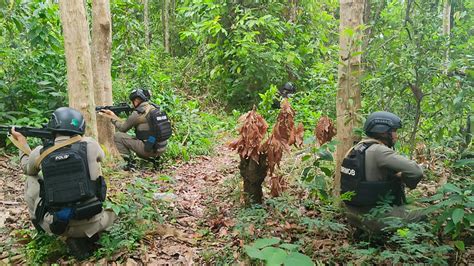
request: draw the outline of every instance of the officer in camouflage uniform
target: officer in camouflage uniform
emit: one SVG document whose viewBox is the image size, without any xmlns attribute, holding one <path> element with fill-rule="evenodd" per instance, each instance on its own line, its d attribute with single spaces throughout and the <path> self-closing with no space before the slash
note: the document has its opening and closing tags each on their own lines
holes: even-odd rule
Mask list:
<svg viewBox="0 0 474 266">
<path fill-rule="evenodd" d="M 406 205 L 406 201 L 404 191 L 405 186 L 414 189 L 423 177 L 423 169 L 415 162 L 407 159 L 394 151 L 393 147 L 397 139 L 397 129 L 402 127 L 401 119 L 393 113 L 385 112 L 373 112 L 367 119 L 364 126 L 364 131 L 368 137 L 353 147 L 349 153 L 354 149 L 360 149 L 361 145 L 367 145 L 365 151 L 365 181 L 363 185 L 360 185 L 347 189 L 351 187 L 346 178 L 355 174 L 349 169 L 344 167 L 344 161 L 341 170 L 341 187 L 342 192 L 355 191 L 356 198 L 351 201 L 345 202 L 346 212 L 347 217 L 350 223 L 359 228 L 372 233 L 378 233 L 387 225 L 382 218 L 391 217 L 396 217 L 400 218 L 405 222 L 416 222 L 424 218 L 419 212 L 409 211 Z M 380 219 L 368 219 L 362 217 L 375 207 L 378 200 L 387 195 L 383 195 L 382 191 L 391 191 L 393 197 L 390 203 L 392 207 L 391 211 L 384 213 Z"/>
<path fill-rule="evenodd" d="M 74 137 L 79 138 L 78 142 L 85 142 L 87 149 L 87 162 L 90 179 L 95 182 L 101 175 L 101 169 L 99 163 L 103 160 L 105 155 L 99 144 L 91 138 L 87 137 L 78 137 L 84 134 L 85 126 L 85 122 L 81 114 L 72 108 L 62 107 L 54 111 L 47 127 L 55 134 L 54 145 L 59 145 L 69 140 Z M 25 197 L 30 217 L 37 228 L 44 231 L 49 234 L 54 234 L 52 230 L 55 217 L 49 212 L 43 212 L 40 204 L 43 200 L 40 193 L 40 184 L 44 177 L 39 173 L 42 169 L 37 163 L 38 159 L 44 151 L 43 146 L 38 146 L 28 155 L 20 151 L 21 166 L 27 177 L 25 188 Z M 82 259 L 90 255 L 95 247 L 95 243 L 98 239 L 98 233 L 106 229 L 111 226 L 115 218 L 115 214 L 111 211 L 104 210 L 88 219 L 78 220 L 71 219 L 60 235 L 67 237 L 66 242 L 71 253 L 78 258 Z M 13 127 L 12 136 L 23 146 L 28 147 L 26 139 L 21 133 L 16 132 Z"/>
<path fill-rule="evenodd" d="M 117 148 L 124 158 L 128 163 L 128 168 L 133 167 L 133 162 L 131 156 L 131 152 L 135 152 L 138 157 L 145 159 L 158 157 L 165 152 L 167 144 L 167 140 L 158 142 L 151 148 L 146 148 L 146 138 L 149 135 L 150 127 L 147 117 L 148 112 L 156 107 L 149 103 L 150 94 L 147 90 L 139 89 L 135 89 L 130 93 L 129 98 L 135 109 L 125 122 L 120 121 L 118 117 L 110 110 L 103 110 L 101 111 L 109 115 L 109 117 L 113 117 L 111 121 L 119 132 L 116 132 L 114 136 L 114 141 Z M 134 128 L 136 137 L 133 137 L 126 133 L 132 128 Z"/>
</svg>

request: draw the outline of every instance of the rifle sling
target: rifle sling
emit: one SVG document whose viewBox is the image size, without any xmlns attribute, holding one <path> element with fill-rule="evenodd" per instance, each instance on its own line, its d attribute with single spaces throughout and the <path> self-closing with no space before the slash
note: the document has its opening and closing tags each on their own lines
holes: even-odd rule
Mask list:
<svg viewBox="0 0 474 266">
<path fill-rule="evenodd" d="M 83 138 L 79 135 L 77 135 L 59 144 L 56 144 L 53 146 L 44 151 L 36 161 L 35 164 L 35 166 L 38 170 L 40 165 L 43 159 L 51 153 L 61 148 L 72 144 L 81 140 Z"/>
<path fill-rule="evenodd" d="M 30 147 L 28 145 L 24 146 L 19 143 L 13 136 L 9 134 L 8 137 L 13 144 L 24 153 L 28 155 L 30 155 L 31 151 Z"/>
</svg>

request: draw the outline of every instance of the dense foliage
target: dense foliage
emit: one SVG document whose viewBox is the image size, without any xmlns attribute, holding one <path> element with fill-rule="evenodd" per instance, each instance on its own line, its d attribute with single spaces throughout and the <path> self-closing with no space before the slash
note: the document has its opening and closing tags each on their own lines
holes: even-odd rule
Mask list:
<svg viewBox="0 0 474 266">
<path fill-rule="evenodd" d="M 149 1 L 151 43 L 145 43 L 144 8 L 142 1 L 130 0 L 110 0 L 113 24 L 112 69 L 114 102 L 126 101 L 129 89 L 140 86 L 151 89 L 153 101 L 162 106 L 171 117 L 174 132 L 166 155 L 169 160 L 179 158 L 187 160 L 194 155 L 209 154 L 221 133 L 233 130 L 238 116 L 255 106 L 268 123 L 274 125 L 279 110 L 273 104 L 279 100 L 278 88 L 288 81 L 295 83 L 298 91 L 289 101 L 295 112 L 294 122 L 303 123 L 305 130 L 304 150 L 299 152 L 302 161 L 292 169 L 281 170 L 290 176 L 301 198 L 295 199 L 288 195 L 269 200 L 267 206 L 241 210 L 235 214 L 237 236 L 246 241 L 243 250 L 252 259 L 269 262 L 272 254 L 279 254 L 281 260 L 306 260 L 306 256 L 333 256 L 331 252 L 315 251 L 315 244 L 303 242 L 320 236 L 330 239 L 350 238 L 346 225 L 341 223 L 340 210 L 331 204 L 340 200 L 331 197 L 331 185 L 334 168 L 332 154 L 335 148 L 335 140 L 318 147 L 312 134 L 318 120 L 323 115 L 335 120 L 339 41 L 339 2 L 335 0 L 266 1 L 172 0 L 170 21 L 171 51 L 167 53 L 163 46 L 163 1 Z M 392 111 L 402 117 L 403 125 L 397 150 L 416 159 L 426 167 L 427 181 L 448 184 L 422 201 L 432 222 L 404 225 L 390 235 L 385 251 L 368 242 L 348 243 L 333 258 L 322 261 L 330 263 L 345 263 L 349 260 L 371 263 L 403 262 L 412 263 L 447 263 L 451 251 L 463 252 L 472 241 L 473 208 L 473 155 L 472 138 L 474 113 L 474 1 L 451 0 L 450 33 L 442 33 L 444 1 L 416 0 L 368 0 L 364 16 L 363 73 L 361 80 L 362 100 L 361 118 L 376 110 Z M 58 1 L 30 0 L 0 0 L 0 124 L 41 125 L 55 108 L 67 104 L 66 69 Z M 133 216 L 124 217 L 103 241 L 106 245 L 100 254 L 110 255 L 119 247 L 133 249 L 148 228 L 144 226 L 125 234 L 134 224 L 135 220 L 153 214 L 149 209 L 142 209 Z M 278 239 L 263 229 L 271 216 L 276 216 L 279 223 L 291 223 L 309 230 Z M 48 252 L 45 248 L 35 252 L 37 244 L 62 249 L 55 241 L 35 236 L 26 248 L 35 262 L 41 262 Z M 125 199 L 122 194 L 116 202 L 136 210 L 142 207 L 139 201 L 151 202 L 150 197 Z M 233 254 L 217 253 L 210 262 L 235 263 Z M 251 224 L 262 229 L 260 234 L 248 236 L 245 230 Z M 416 192 L 409 196 L 412 201 L 422 198 Z M 148 190 L 145 182 L 137 185 L 141 190 Z M 314 213 L 300 212 L 301 205 Z M 295 245 L 285 243 L 295 239 Z"/>
</svg>

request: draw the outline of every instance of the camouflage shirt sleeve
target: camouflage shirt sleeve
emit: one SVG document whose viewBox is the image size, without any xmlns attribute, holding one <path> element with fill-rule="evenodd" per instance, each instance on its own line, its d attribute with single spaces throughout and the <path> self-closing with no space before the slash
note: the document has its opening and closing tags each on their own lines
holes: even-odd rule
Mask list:
<svg viewBox="0 0 474 266">
<path fill-rule="evenodd" d="M 423 171 L 421 167 L 414 161 L 408 159 L 398 154 L 393 150 L 387 147 L 382 145 L 378 145 L 380 150 L 379 156 L 375 157 L 376 162 L 379 167 L 387 168 L 396 172 L 400 172 L 402 181 L 411 189 L 415 188 L 423 176 Z"/>
</svg>

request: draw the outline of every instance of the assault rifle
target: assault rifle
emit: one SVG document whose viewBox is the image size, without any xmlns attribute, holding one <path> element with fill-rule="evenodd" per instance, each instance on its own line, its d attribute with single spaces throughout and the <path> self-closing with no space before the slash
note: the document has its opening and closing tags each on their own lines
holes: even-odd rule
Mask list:
<svg viewBox="0 0 474 266">
<path fill-rule="evenodd" d="M 49 130 L 45 128 L 38 128 L 23 126 L 8 126 L 0 125 L 0 135 L 7 135 L 15 146 L 27 154 L 30 154 L 31 150 L 28 146 L 24 147 L 17 141 L 12 137 L 10 136 L 12 127 L 15 127 L 15 131 L 20 133 L 26 137 L 34 137 L 41 138 L 43 142 L 43 146 L 50 142 L 54 141 L 54 134 Z"/>
<path fill-rule="evenodd" d="M 8 126 L 0 125 L 0 134 L 5 135 L 3 134 L 9 135 L 11 132 L 12 127 L 15 127 L 15 131 L 20 133 L 26 137 L 35 137 L 43 139 L 54 139 L 54 136 L 51 131 L 45 128 L 38 128 L 23 126 Z"/>
<path fill-rule="evenodd" d="M 122 102 L 117 105 L 113 106 L 99 106 L 95 107 L 95 111 L 97 112 L 101 112 L 103 110 L 109 110 L 113 112 L 117 115 L 118 115 L 123 112 L 125 112 L 128 116 L 134 109 L 124 102 Z"/>
</svg>

